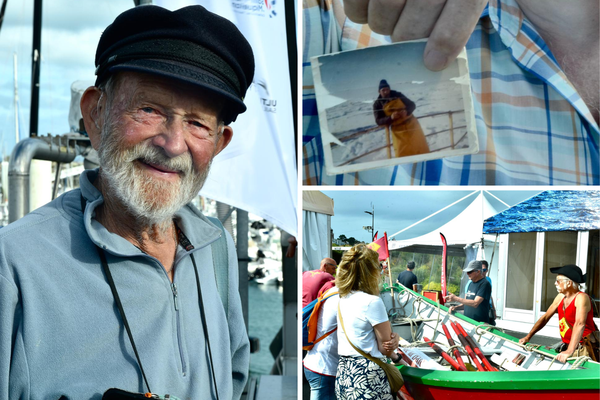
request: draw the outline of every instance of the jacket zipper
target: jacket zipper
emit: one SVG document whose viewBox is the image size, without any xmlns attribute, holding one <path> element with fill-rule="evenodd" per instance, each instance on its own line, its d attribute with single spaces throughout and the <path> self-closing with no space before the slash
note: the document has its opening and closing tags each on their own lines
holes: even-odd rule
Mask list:
<svg viewBox="0 0 600 400">
<path fill-rule="evenodd" d="M 176 318 L 176 327 L 177 343 L 180 357 L 180 361 L 182 366 L 182 375 L 185 377 L 187 374 L 187 366 L 182 346 L 182 335 L 181 320 L 179 308 L 178 297 L 178 291 L 176 283 L 172 282 L 170 284 L 173 297 L 174 306 Z M 194 252 L 202 249 L 210 245 L 217 240 L 221 238 L 221 233 L 218 237 L 205 244 L 201 247 L 193 247 L 193 249 L 180 257 L 177 257 L 174 262 L 174 266 L 184 257 Z M 155 259 L 159 264 L 161 268 L 169 280 L 167 272 L 159 261 Z"/>
<path fill-rule="evenodd" d="M 182 367 L 182 375 L 186 377 L 187 371 L 187 367 L 182 346 L 181 327 L 181 321 L 179 308 L 178 301 L 178 292 L 176 283 L 172 283 L 171 286 L 173 297 L 176 319 L 177 340 L 179 353 Z"/>
</svg>

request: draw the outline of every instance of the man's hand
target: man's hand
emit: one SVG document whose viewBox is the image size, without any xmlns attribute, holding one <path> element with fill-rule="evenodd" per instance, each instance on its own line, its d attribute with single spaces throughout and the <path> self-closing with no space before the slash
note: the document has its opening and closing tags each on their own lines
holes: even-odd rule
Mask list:
<svg viewBox="0 0 600 400">
<path fill-rule="evenodd" d="M 523 337 L 524 338 L 519 339 L 519 343 L 522 344 L 526 344 L 524 343 L 530 342 L 528 341 L 532 338 L 530 338 L 528 334 L 527 336 Z"/>
<path fill-rule="evenodd" d="M 449 309 L 449 313 L 451 313 L 451 314 L 455 311 L 456 307 L 455 306 L 451 306 Z"/>
<path fill-rule="evenodd" d="M 403 110 L 393 112 L 391 116 L 392 120 L 403 119 L 404 119 L 407 117 L 407 113 L 406 109 L 401 109 Z"/>
<path fill-rule="evenodd" d="M 459 297 L 451 293 L 444 298 L 445 302 L 450 302 L 457 301 L 457 300 Z"/>
<path fill-rule="evenodd" d="M 573 353 L 573 351 L 569 352 L 568 349 L 559 354 L 556 358 L 556 360 L 562 363 L 566 363 L 566 361 Z"/>
<path fill-rule="evenodd" d="M 374 32 L 391 36 L 392 41 L 397 42 L 428 38 L 424 53 L 424 63 L 427 68 L 434 71 L 444 70 L 455 59 L 467 42 L 475 27 L 484 8 L 488 1 L 484 0 L 344 0 L 345 12 L 349 19 L 357 23 L 367 23 Z"/>
<path fill-rule="evenodd" d="M 383 342 L 383 346 L 386 351 L 393 351 L 397 349 L 398 347 L 399 341 L 399 337 L 397 333 L 393 332 L 391 334 L 391 338 L 389 341 Z"/>
</svg>

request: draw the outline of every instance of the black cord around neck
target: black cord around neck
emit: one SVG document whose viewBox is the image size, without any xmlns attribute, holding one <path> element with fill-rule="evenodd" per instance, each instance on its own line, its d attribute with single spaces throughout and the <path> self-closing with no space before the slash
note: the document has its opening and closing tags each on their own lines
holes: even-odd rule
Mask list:
<svg viewBox="0 0 600 400">
<path fill-rule="evenodd" d="M 213 381 L 215 387 L 216 399 L 219 400 L 219 397 L 214 366 L 209 338 L 208 333 L 205 312 L 203 304 L 203 300 L 199 278 L 199 275 L 196 263 L 193 254 L 190 254 L 191 259 L 193 264 L 196 279 L 201 315 L 202 325 L 208 348 L 209 357 L 211 370 Z"/>
<path fill-rule="evenodd" d="M 144 381 L 147 389 L 148 393 L 152 393 L 149 386 L 134 340 L 119 296 L 107 262 L 106 257 L 104 252 L 101 248 L 97 247 L 97 250 L 100 256 L 103 269 L 105 273 L 115 301 L 122 319 L 135 355 Z"/>
<path fill-rule="evenodd" d="M 122 319 L 136 358 L 139 367 L 148 392 L 152 393 L 149 386 L 133 337 L 121 302 L 103 249 L 97 246 L 96 247 L 100 257 L 102 266 L 104 271 L 116 304 Z M 218 390 L 212 355 L 205 314 L 198 270 L 193 254 L 190 254 L 194 269 L 196 279 L 203 330 L 207 345 L 212 376 L 217 400 L 219 400 Z M 86 202 L 83 195 L 80 197 L 82 214 L 85 212 Z M 182 238 L 193 248 L 181 230 L 177 228 L 178 236 Z"/>
</svg>

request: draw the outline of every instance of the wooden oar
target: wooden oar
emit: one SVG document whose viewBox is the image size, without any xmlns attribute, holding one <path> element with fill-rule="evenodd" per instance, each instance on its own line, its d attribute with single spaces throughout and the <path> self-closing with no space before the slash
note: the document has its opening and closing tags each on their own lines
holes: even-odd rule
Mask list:
<svg viewBox="0 0 600 400">
<path fill-rule="evenodd" d="M 469 341 L 474 351 L 481 360 L 488 371 L 499 371 L 491 365 L 487 359 L 483 354 L 478 344 L 464 329 L 461 324 L 457 323 L 459 329 L 464 336 L 467 341 Z"/>
<path fill-rule="evenodd" d="M 451 347 L 455 346 L 455 342 L 451 336 L 449 331 L 445 324 L 442 324 L 442 327 L 446 336 L 448 343 Z M 459 351 L 457 348 L 453 348 L 453 353 L 459 365 L 465 368 L 466 370 L 466 366 L 465 366 Z"/>
<path fill-rule="evenodd" d="M 456 333 L 463 346 L 467 352 L 471 360 L 475 365 L 478 371 L 486 371 L 486 370 L 481 364 L 478 360 L 476 355 L 474 353 L 469 343 L 466 339 L 461 333 L 454 322 L 450 321 L 452 327 Z"/>
<path fill-rule="evenodd" d="M 467 371 L 466 367 L 462 366 L 461 366 L 438 346 L 434 343 L 430 341 L 427 337 L 423 337 L 424 341 L 428 343 L 431 348 L 439 355 L 443 357 L 455 370 L 460 371 Z"/>
</svg>

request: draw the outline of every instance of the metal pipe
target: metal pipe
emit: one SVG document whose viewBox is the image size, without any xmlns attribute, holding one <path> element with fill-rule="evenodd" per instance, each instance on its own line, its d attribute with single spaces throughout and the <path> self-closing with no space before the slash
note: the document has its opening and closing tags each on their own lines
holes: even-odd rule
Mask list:
<svg viewBox="0 0 600 400">
<path fill-rule="evenodd" d="M 248 212 L 238 208 L 236 211 L 237 221 L 236 228 L 237 234 L 236 245 L 238 257 L 239 275 L 239 291 L 242 303 L 242 310 L 246 328 L 248 327 L 248 277 L 248 239 L 249 223 Z"/>
<path fill-rule="evenodd" d="M 8 175 L 9 179 L 9 222 L 13 222 L 27 214 L 30 210 L 29 197 L 29 181 L 31 161 L 37 159 L 65 163 L 69 163 L 73 161 L 77 155 L 75 150 L 71 149 L 67 146 L 55 145 L 39 138 L 28 138 L 19 142 L 14 148 L 10 158 Z"/>
</svg>

